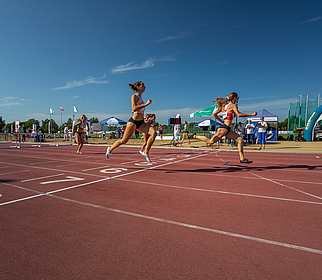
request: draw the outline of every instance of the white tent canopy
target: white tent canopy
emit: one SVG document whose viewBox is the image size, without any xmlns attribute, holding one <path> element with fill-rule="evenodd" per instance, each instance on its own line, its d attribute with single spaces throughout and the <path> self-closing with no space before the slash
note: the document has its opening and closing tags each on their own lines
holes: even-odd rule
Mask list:
<svg viewBox="0 0 322 280">
<path fill-rule="evenodd" d="M 122 125 L 126 125 L 127 123 L 127 122 L 122 120 L 115 117 L 112 117 L 105 119 L 99 122 L 100 125 L 106 125 L 113 126 Z"/>
<path fill-rule="evenodd" d="M 197 124 L 194 125 L 200 127 L 214 126 L 217 125 L 215 126 L 219 126 L 222 124 L 216 121 L 211 119 L 206 119 L 208 120 L 205 120 Z"/>
</svg>

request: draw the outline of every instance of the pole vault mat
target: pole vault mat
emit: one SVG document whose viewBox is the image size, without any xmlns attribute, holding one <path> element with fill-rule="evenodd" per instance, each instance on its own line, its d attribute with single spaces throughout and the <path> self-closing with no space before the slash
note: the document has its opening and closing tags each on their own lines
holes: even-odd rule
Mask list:
<svg viewBox="0 0 322 280">
<path fill-rule="evenodd" d="M 319 279 L 322 274 L 322 167 L 321 154 L 268 153 L 246 152 L 246 158 L 255 161 L 249 165 L 240 164 L 238 154 L 234 151 L 152 148 L 150 154 L 152 163 L 148 163 L 139 153 L 138 147 L 118 147 L 107 160 L 105 156 L 106 146 L 84 146 L 82 155 L 76 154 L 77 146 L 61 146 L 29 149 L 2 149 L 0 155 L 0 174 L 1 260 L 0 279 L 230 279 Z"/>
</svg>

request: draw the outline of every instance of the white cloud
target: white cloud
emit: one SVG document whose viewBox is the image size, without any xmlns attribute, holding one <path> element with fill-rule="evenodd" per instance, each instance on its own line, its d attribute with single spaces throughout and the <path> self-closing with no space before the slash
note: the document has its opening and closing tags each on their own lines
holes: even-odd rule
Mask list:
<svg viewBox="0 0 322 280">
<path fill-rule="evenodd" d="M 157 59 L 155 58 L 149 58 L 144 62 L 141 64 L 134 64 L 136 63 L 132 61 L 125 65 L 116 66 L 116 67 L 111 69 L 112 72 L 115 73 L 122 73 L 126 71 L 142 69 L 147 68 L 154 67 L 155 65 L 154 63 L 157 61 L 174 61 L 178 60 L 170 57 L 166 57 L 164 58 Z"/>
<path fill-rule="evenodd" d="M 19 106 L 24 104 L 21 103 L 16 101 L 14 101 L 18 99 L 18 97 L 5 97 L 1 99 L 0 100 L 0 107 L 6 107 Z M 21 101 L 25 100 L 23 99 L 19 100 Z"/>
<path fill-rule="evenodd" d="M 170 35 L 167 37 L 156 40 L 158 43 L 168 41 L 174 40 L 186 37 L 191 33 L 185 32 L 181 32 L 183 33 L 178 33 L 180 34 L 173 36 L 174 35 Z"/>
<path fill-rule="evenodd" d="M 69 89 L 73 88 L 83 86 L 87 84 L 105 84 L 109 82 L 109 80 L 101 80 L 103 79 L 107 76 L 106 75 L 105 73 L 103 76 L 98 78 L 90 77 L 85 78 L 79 81 L 67 82 L 68 83 L 64 86 L 51 89 L 54 90 Z M 72 98 L 77 98 L 78 96 L 74 97 Z"/>
<path fill-rule="evenodd" d="M 0 104 L 0 107 L 6 107 L 17 106 L 24 105 L 22 103 L 16 102 L 12 102 L 10 103 L 6 103 Z"/>
<path fill-rule="evenodd" d="M 322 20 L 322 18 L 320 15 L 316 17 L 308 20 L 300 23 L 301 24 L 309 23 L 314 22 L 320 20 Z"/>
</svg>

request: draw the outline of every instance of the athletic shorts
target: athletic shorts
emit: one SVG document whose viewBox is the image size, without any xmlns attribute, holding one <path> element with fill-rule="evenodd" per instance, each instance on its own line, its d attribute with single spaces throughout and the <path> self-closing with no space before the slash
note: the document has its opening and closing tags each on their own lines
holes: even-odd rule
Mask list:
<svg viewBox="0 0 322 280">
<path fill-rule="evenodd" d="M 227 130 L 227 131 L 224 136 L 228 134 L 231 129 L 231 127 L 227 126 L 229 125 L 223 124 L 218 128 L 222 128 Z"/>
<path fill-rule="evenodd" d="M 139 121 L 134 120 L 132 117 L 127 121 L 133 123 L 136 125 L 137 129 L 143 124 L 145 123 L 144 120 L 145 119 L 143 119 Z"/>
</svg>

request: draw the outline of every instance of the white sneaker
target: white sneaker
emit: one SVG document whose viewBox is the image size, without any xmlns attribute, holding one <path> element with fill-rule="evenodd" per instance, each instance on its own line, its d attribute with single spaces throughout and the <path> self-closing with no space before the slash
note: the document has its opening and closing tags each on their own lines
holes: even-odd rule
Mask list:
<svg viewBox="0 0 322 280">
<path fill-rule="evenodd" d="M 111 153 L 109 151 L 110 147 L 108 147 L 106 153 L 106 158 L 109 159 Z"/>
<path fill-rule="evenodd" d="M 78 154 L 82 154 L 82 152 L 77 151 Z"/>
<path fill-rule="evenodd" d="M 147 162 L 151 163 L 151 161 L 148 154 L 144 153 L 143 151 L 139 151 L 142 156 L 144 156 Z"/>
</svg>

